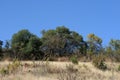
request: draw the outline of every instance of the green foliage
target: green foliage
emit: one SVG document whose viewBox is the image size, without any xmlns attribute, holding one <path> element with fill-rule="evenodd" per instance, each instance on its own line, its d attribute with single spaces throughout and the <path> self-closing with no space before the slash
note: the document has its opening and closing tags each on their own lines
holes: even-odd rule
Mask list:
<svg viewBox="0 0 120 80">
<path fill-rule="evenodd" d="M 88 51 L 87 49 L 88 52 L 86 53 L 92 52 L 92 54 L 97 54 L 101 53 L 102 49 L 103 51 L 102 43 L 102 39 L 97 36 L 94 34 L 90 34 L 86 37 L 88 37 L 87 46 L 88 44 Z"/>
<path fill-rule="evenodd" d="M 120 48 L 120 40 L 117 40 L 111 39 L 110 43 L 109 43 L 113 50 L 119 50 Z"/>
<path fill-rule="evenodd" d="M 120 64 L 118 67 L 118 71 L 120 71 Z"/>
<path fill-rule="evenodd" d="M 113 62 L 113 60 L 117 62 L 120 62 L 120 40 L 116 40 L 112 39 L 111 40 L 109 43 L 109 48 L 106 48 L 106 50 L 109 54 L 109 55 L 112 60 Z"/>
<path fill-rule="evenodd" d="M 26 52 L 25 53 L 26 47 L 27 43 L 28 44 L 30 37 L 31 37 L 35 36 L 33 35 L 27 30 L 22 30 L 12 36 L 12 42 L 11 46 L 15 53 L 17 58 L 22 57 L 23 57 Z"/>
<path fill-rule="evenodd" d="M 78 64 L 78 61 L 76 56 L 72 56 L 70 59 L 73 64 Z"/>
<path fill-rule="evenodd" d="M 0 40 L 0 52 L 2 52 L 2 49 L 3 41 Z"/>
<path fill-rule="evenodd" d="M 94 34 L 90 34 L 89 33 L 88 38 L 90 42 L 94 42 L 100 44 L 102 43 L 102 39 L 97 36 Z"/>
<path fill-rule="evenodd" d="M 61 26 L 57 27 L 55 30 L 51 30 L 45 31 L 43 29 L 42 34 L 43 34 L 42 39 L 41 39 L 43 43 L 42 47 L 43 53 L 44 51 L 47 55 L 52 56 L 64 56 L 69 54 L 70 53 L 76 53 L 77 51 L 77 54 L 84 53 L 85 53 L 86 47 L 85 43 L 84 45 L 83 37 L 77 33 L 73 31 L 71 31 L 67 28 L 63 26 Z"/>
<path fill-rule="evenodd" d="M 70 34 L 70 30 L 64 26 L 60 26 L 56 28 L 56 32 L 60 34 Z"/>
<path fill-rule="evenodd" d="M 107 68 L 107 66 L 104 61 L 105 61 L 103 56 L 102 55 L 97 55 L 94 59 L 93 61 L 93 65 L 99 69 L 104 70 L 108 69 Z"/>
<path fill-rule="evenodd" d="M 108 54 L 114 53 L 113 52 L 111 47 L 106 47 L 105 53 L 106 52 Z"/>
<path fill-rule="evenodd" d="M 90 50 L 87 50 L 87 52 L 86 56 L 88 60 L 92 60 L 92 56 L 95 54 Z"/>
<path fill-rule="evenodd" d="M 34 58 L 36 60 L 40 59 L 42 56 L 42 52 L 40 51 L 40 47 L 42 44 L 42 43 L 38 37 L 31 37 L 29 40 L 29 41 L 26 47 L 26 52 L 30 58 L 30 59 Z M 32 53 L 32 54 L 31 55 L 31 53 Z"/>
<path fill-rule="evenodd" d="M 0 61 L 3 57 L 2 49 L 3 41 L 0 40 Z"/>
<path fill-rule="evenodd" d="M 7 69 L 3 68 L 0 69 L 0 74 L 3 76 L 7 75 L 9 72 Z"/>
<path fill-rule="evenodd" d="M 15 53 L 17 58 L 22 59 L 31 59 L 34 55 L 35 59 L 34 57 L 35 60 L 37 56 L 38 57 L 39 57 L 38 54 L 40 54 L 41 50 L 40 52 L 40 49 L 39 49 L 42 44 L 39 38 L 35 35 L 34 35 L 27 30 L 20 30 L 20 31 L 12 36 L 12 45 L 11 43 L 12 47 L 12 48 L 14 52 Z M 40 58 L 37 58 L 37 60 L 38 59 Z"/>
<path fill-rule="evenodd" d="M 83 41 L 83 37 L 77 33 L 73 31 L 72 30 L 71 34 L 74 39 L 78 42 L 82 42 Z"/>
<path fill-rule="evenodd" d="M 11 45 L 11 41 L 10 40 L 6 40 L 5 45 L 5 49 L 8 50 L 9 49 Z"/>
<path fill-rule="evenodd" d="M 42 32 L 43 36 L 43 39 L 41 40 L 45 40 L 49 38 L 49 39 L 56 35 L 56 31 L 54 30 L 47 30 L 49 31 Z"/>
<path fill-rule="evenodd" d="M 54 59 L 52 60 L 56 59 L 56 57 L 70 56 L 74 54 L 78 56 L 79 57 L 86 57 L 89 61 L 93 59 L 94 55 L 99 55 L 97 54 L 106 53 L 101 55 L 103 55 L 107 56 L 108 60 L 113 59 L 111 60 L 120 61 L 120 40 L 116 40 L 112 39 L 109 44 L 105 49 L 102 46 L 102 39 L 94 34 L 90 34 L 86 37 L 88 37 L 88 40 L 86 41 L 84 41 L 83 36 L 78 33 L 74 31 L 70 31 L 70 29 L 64 26 L 58 26 L 57 28 L 53 30 L 53 29 L 45 31 L 46 30 L 42 30 L 42 37 L 40 38 L 28 31 L 29 30 L 24 29 L 19 31 L 13 35 L 11 40 L 9 42 L 7 39 L 5 46 L 5 48 L 2 48 L 3 43 L 4 42 L 0 40 L 0 59 L 1 59 L 7 55 L 7 58 L 9 55 L 11 59 L 17 58 L 21 60 L 37 60 L 45 58 Z"/>
</svg>

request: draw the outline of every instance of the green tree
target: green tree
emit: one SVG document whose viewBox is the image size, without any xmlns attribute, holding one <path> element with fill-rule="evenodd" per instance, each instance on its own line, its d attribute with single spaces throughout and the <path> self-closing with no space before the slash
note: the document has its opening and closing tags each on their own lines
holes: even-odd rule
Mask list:
<svg viewBox="0 0 120 80">
<path fill-rule="evenodd" d="M 38 37 L 31 37 L 29 40 L 29 42 L 26 47 L 26 53 L 29 53 L 27 55 L 31 58 L 29 59 L 39 60 L 37 59 L 42 59 L 44 55 L 42 51 L 41 53 L 40 47 L 42 44 L 42 43 Z"/>
<path fill-rule="evenodd" d="M 3 41 L 0 40 L 0 52 L 2 52 L 2 49 Z"/>
<path fill-rule="evenodd" d="M 33 49 L 34 45 L 37 45 L 34 47 L 37 47 L 38 51 L 40 49 L 38 49 L 40 45 L 38 45 L 42 43 L 39 43 L 37 36 L 29 32 L 29 31 L 25 29 L 26 30 L 21 30 L 17 33 L 12 36 L 11 45 L 12 48 L 14 52 L 16 57 L 20 59 L 29 59 L 32 54 L 32 52 L 33 52 L 35 51 L 32 51 L 36 49 Z M 38 41 L 38 43 L 35 42 Z M 33 43 L 36 43 L 34 44 L 33 46 Z"/>
<path fill-rule="evenodd" d="M 9 50 L 9 49 L 11 45 L 11 41 L 10 40 L 6 40 L 5 45 L 5 49 L 8 50 Z"/>
<path fill-rule="evenodd" d="M 102 39 L 97 36 L 94 34 L 90 34 L 86 37 L 88 37 L 87 46 L 88 44 L 87 54 L 87 58 L 88 56 L 91 60 L 91 56 L 95 54 L 97 54 L 103 52 L 102 43 Z"/>
<path fill-rule="evenodd" d="M 82 35 L 80 35 L 76 32 L 72 31 L 71 33 L 73 45 L 74 45 L 78 48 L 76 49 L 79 49 L 79 53 L 86 55 L 87 45 L 87 44 L 83 39 Z"/>
<path fill-rule="evenodd" d="M 62 35 L 69 34 L 70 34 L 70 30 L 64 26 L 59 26 L 56 28 L 56 32 L 60 35 L 61 35 L 64 34 Z"/>
<path fill-rule="evenodd" d="M 42 31 L 43 34 L 42 39 L 43 44 L 42 47 L 43 45 L 42 51 L 43 49 L 45 53 L 48 53 L 48 55 L 56 56 L 57 55 L 61 56 L 68 55 L 71 53 L 77 53 L 75 52 L 80 53 L 82 53 L 86 50 L 83 48 L 86 48 L 82 46 L 84 45 L 83 37 L 77 33 L 73 31 L 71 31 L 67 28 L 63 26 L 60 26 L 58 27 L 54 30 Z M 84 49 L 84 51 L 82 50 Z"/>
<path fill-rule="evenodd" d="M 0 40 L 0 59 L 3 57 L 2 50 L 3 41 Z"/>
<path fill-rule="evenodd" d="M 42 50 L 44 50 L 44 52 L 46 53 L 46 56 L 49 56 L 49 57 L 54 55 L 55 56 L 55 50 L 58 48 L 58 46 L 60 46 L 60 44 L 59 43 L 63 41 L 60 41 L 60 38 L 56 35 L 57 34 L 55 30 L 49 30 L 47 31 L 43 34 L 42 41 L 43 42 L 42 48 L 43 47 Z M 60 42 L 59 42 L 60 41 Z"/>
<path fill-rule="evenodd" d="M 111 39 L 110 43 L 109 43 L 113 50 L 119 50 L 120 48 L 120 40 L 117 40 Z"/>
<path fill-rule="evenodd" d="M 116 61 L 120 61 L 120 40 L 116 40 L 112 39 L 111 40 L 109 43 L 110 48 L 111 46 L 111 51 L 112 51 L 110 55 L 112 58 L 116 59 Z"/>
<path fill-rule="evenodd" d="M 109 45 L 107 48 L 106 46 L 106 52 L 107 54 L 111 54 L 112 53 L 112 49 Z"/>
<path fill-rule="evenodd" d="M 94 53 L 95 53 L 101 50 L 102 48 L 102 39 L 97 36 L 94 34 L 89 34 L 88 37 L 88 46 L 89 46 L 88 50 L 89 50 Z"/>
</svg>

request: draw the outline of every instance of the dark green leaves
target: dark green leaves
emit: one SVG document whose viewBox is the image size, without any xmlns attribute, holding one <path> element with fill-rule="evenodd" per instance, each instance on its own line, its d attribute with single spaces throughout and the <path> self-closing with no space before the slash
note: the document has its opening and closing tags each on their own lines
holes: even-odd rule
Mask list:
<svg viewBox="0 0 120 80">
<path fill-rule="evenodd" d="M 30 55 L 33 55 L 35 53 L 39 53 L 40 49 L 40 47 L 42 44 L 39 38 L 31 33 L 27 30 L 22 30 L 17 33 L 13 35 L 12 40 L 12 48 L 18 56 L 16 57 L 23 58 L 27 59 L 28 57 L 28 59 L 33 57 Z M 35 55 L 34 57 L 36 57 Z"/>
<path fill-rule="evenodd" d="M 2 52 L 2 49 L 3 41 L 0 40 L 0 52 Z"/>
</svg>

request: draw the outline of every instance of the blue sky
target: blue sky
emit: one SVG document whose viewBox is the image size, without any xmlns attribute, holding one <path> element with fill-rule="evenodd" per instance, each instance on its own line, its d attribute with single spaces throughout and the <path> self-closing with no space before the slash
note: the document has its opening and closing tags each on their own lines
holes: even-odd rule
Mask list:
<svg viewBox="0 0 120 80">
<path fill-rule="evenodd" d="M 31 31 L 33 33 L 39 36 L 41 36 L 40 31 L 44 29 L 46 30 L 50 29 L 54 29 L 58 26 L 62 26 L 63 25 L 69 28 L 70 28 L 70 30 L 76 31 L 82 35 L 83 35 L 84 39 L 86 39 L 86 36 L 90 33 L 95 33 L 95 34 L 103 39 L 103 44 L 106 46 L 111 38 L 118 39 L 120 39 L 120 15 L 120 1 L 118 0 L 0 0 L 0 40 L 4 40 L 3 41 L 11 39 L 12 35 L 18 31 L 22 29 L 27 29 Z"/>
</svg>

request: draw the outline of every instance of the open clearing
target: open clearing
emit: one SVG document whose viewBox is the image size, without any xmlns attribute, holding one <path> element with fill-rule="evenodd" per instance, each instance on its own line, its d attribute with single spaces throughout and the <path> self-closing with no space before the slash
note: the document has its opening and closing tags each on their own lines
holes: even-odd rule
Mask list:
<svg viewBox="0 0 120 80">
<path fill-rule="evenodd" d="M 108 69 L 109 70 L 103 71 L 98 69 L 93 66 L 91 62 L 79 62 L 79 64 L 77 65 L 73 64 L 70 62 L 50 62 L 34 61 L 36 62 L 30 61 L 24 61 L 20 62 L 21 65 L 16 69 L 18 70 L 13 70 L 11 74 L 5 74 L 7 75 L 0 74 L 0 80 L 120 80 L 120 71 L 118 71 L 118 67 L 120 64 L 120 63 L 110 63 L 112 62 L 107 63 Z M 12 62 L 4 61 L 5 62 L 0 62 L 0 69 L 8 67 L 6 66 L 13 63 Z"/>
</svg>

